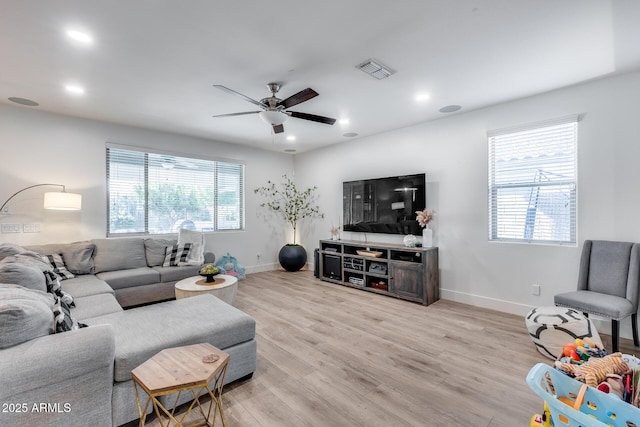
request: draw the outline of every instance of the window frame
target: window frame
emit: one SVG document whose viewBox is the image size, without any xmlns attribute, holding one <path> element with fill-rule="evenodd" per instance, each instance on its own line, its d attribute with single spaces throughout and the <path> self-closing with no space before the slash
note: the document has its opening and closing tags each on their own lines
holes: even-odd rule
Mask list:
<svg viewBox="0 0 640 427">
<path fill-rule="evenodd" d="M 540 244 L 564 246 L 576 246 L 578 230 L 578 158 L 579 124 L 583 115 L 577 114 L 564 117 L 502 129 L 494 130 L 487 132 L 488 164 L 487 188 L 488 238 L 489 242 L 520 243 Z M 563 180 L 557 179 L 552 182 L 536 182 L 535 177 L 527 182 L 509 183 L 496 183 L 496 177 L 495 138 L 506 137 L 522 132 L 531 131 L 539 131 L 556 126 L 570 124 L 575 126 L 573 145 L 572 162 L 566 164 L 573 168 L 573 177 Z M 522 238 L 508 237 L 499 237 L 499 217 L 500 205 L 498 201 L 498 191 L 504 189 L 528 188 L 532 190 L 553 187 L 569 187 L 569 238 L 565 240 L 534 238 L 535 226 L 535 218 L 528 239 L 526 233 L 529 212 L 525 212 L 525 222 Z M 521 138 L 516 144 L 521 144 L 526 138 Z M 533 168 L 533 159 L 528 167 Z M 514 203 L 507 206 L 515 207 Z"/>
<path fill-rule="evenodd" d="M 236 232 L 245 230 L 246 208 L 246 167 L 245 162 L 239 160 L 204 156 L 186 153 L 180 153 L 162 150 L 151 149 L 146 147 L 134 146 L 112 143 L 108 142 L 105 146 L 106 208 L 106 237 L 157 236 L 175 234 L 175 230 L 158 233 L 151 232 L 149 228 L 149 186 L 150 182 L 149 171 L 149 155 L 156 155 L 199 161 L 212 162 L 213 172 L 215 179 L 211 184 L 214 188 L 211 201 L 213 205 L 212 218 L 213 230 L 202 230 L 206 232 Z M 111 228 L 111 224 L 110 159 L 109 150 L 113 149 L 141 153 L 144 157 L 144 178 L 140 183 L 144 188 L 143 210 L 144 214 L 144 231 L 126 232 L 114 232 Z M 239 211 L 239 228 L 220 228 L 218 215 L 219 211 L 220 190 L 218 178 L 223 165 L 231 165 L 239 167 Z"/>
</svg>

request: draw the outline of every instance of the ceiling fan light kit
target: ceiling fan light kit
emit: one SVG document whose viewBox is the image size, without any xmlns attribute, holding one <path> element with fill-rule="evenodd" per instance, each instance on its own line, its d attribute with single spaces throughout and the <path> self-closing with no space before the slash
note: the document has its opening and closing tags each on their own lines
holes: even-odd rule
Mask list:
<svg viewBox="0 0 640 427">
<path fill-rule="evenodd" d="M 318 96 L 317 92 L 310 88 L 306 88 L 283 100 L 280 99 L 275 96 L 282 86 L 278 83 L 269 83 L 267 86 L 272 95 L 259 101 L 253 99 L 233 90 L 221 85 L 214 85 L 216 88 L 240 97 L 249 102 L 260 107 L 262 111 L 254 111 L 224 114 L 212 116 L 215 117 L 226 117 L 251 114 L 258 114 L 263 121 L 272 126 L 274 133 L 284 133 L 283 123 L 290 117 L 302 119 L 332 125 L 335 123 L 336 119 L 301 112 L 285 111 L 289 108 L 296 105 Z"/>
<path fill-rule="evenodd" d="M 262 120 L 268 124 L 272 125 L 281 125 L 287 120 L 288 116 L 284 113 L 280 111 L 267 110 L 259 112 L 259 115 Z"/>
</svg>

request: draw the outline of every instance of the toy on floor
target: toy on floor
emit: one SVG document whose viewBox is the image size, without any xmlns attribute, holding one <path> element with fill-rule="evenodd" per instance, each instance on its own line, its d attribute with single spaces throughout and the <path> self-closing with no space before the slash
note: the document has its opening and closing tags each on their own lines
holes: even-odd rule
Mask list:
<svg viewBox="0 0 640 427">
<path fill-rule="evenodd" d="M 549 409 L 545 400 L 544 402 L 544 406 L 543 415 L 535 414 L 531 419 L 530 423 L 530 427 L 554 427 L 551 417 Z"/>
<path fill-rule="evenodd" d="M 239 279 L 243 279 L 246 277 L 245 272 L 245 268 L 238 262 L 237 258 L 233 256 L 229 253 L 226 253 L 218 262 L 217 266 L 225 271 L 225 274 L 235 276 Z"/>
</svg>

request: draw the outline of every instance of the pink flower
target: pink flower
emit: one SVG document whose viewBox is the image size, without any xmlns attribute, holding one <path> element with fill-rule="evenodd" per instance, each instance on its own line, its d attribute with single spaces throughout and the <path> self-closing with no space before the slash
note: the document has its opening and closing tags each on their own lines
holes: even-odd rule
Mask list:
<svg viewBox="0 0 640 427">
<path fill-rule="evenodd" d="M 426 209 L 422 211 L 416 211 L 417 217 L 416 219 L 421 227 L 425 227 L 432 221 L 434 216 L 434 212 L 431 210 Z"/>
</svg>

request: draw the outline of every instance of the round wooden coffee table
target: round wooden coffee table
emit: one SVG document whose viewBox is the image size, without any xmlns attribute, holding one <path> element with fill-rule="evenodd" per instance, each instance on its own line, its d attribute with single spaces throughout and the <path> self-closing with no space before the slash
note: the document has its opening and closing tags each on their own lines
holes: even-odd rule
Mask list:
<svg viewBox="0 0 640 427">
<path fill-rule="evenodd" d="M 178 281 L 175 285 L 175 291 L 176 299 L 182 299 L 206 293 L 209 293 L 232 305 L 237 293 L 237 278 L 234 276 L 221 274 L 214 276 L 215 280 L 213 283 L 205 283 L 205 278 L 201 276 L 194 276 Z"/>
</svg>

